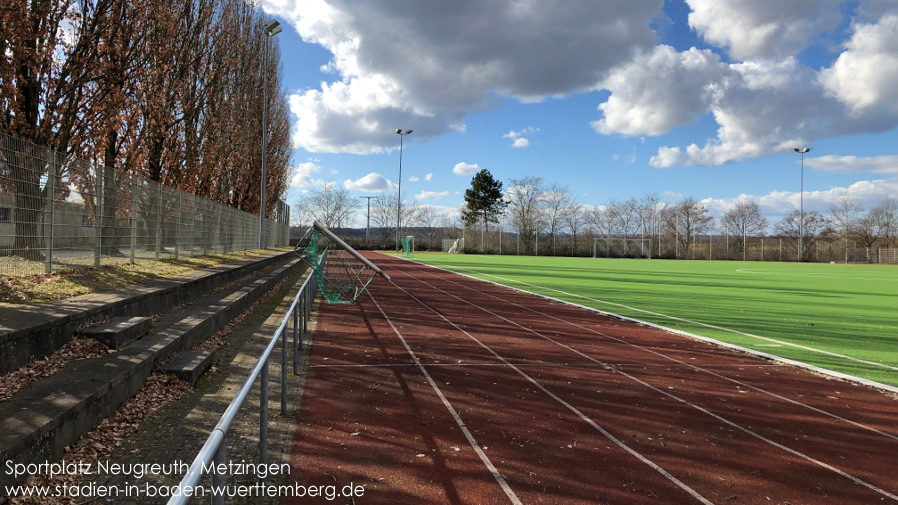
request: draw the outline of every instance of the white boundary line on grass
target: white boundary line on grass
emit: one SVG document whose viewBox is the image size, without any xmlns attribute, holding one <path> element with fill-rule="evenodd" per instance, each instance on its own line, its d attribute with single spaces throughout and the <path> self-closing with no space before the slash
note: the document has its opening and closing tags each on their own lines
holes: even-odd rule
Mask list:
<svg viewBox="0 0 898 505">
<path fill-rule="evenodd" d="M 443 404 L 449 412 L 471 446 L 513 504 L 518 505 L 523 505 L 517 496 L 506 481 L 504 477 L 497 469 L 485 453 L 462 420 L 460 416 L 442 392 L 440 388 L 432 378 L 392 321 L 386 314 L 369 290 L 368 295 L 398 337 L 417 367 L 424 376 Z"/>
<path fill-rule="evenodd" d="M 892 393 L 898 394 L 898 387 L 820 367 L 799 361 L 756 350 L 688 332 L 599 309 L 549 296 L 489 280 L 476 277 L 456 271 L 412 260 L 405 259 L 411 263 L 427 266 L 473 279 L 573 306 L 604 315 L 641 324 L 685 337 L 710 343 L 765 359 L 772 360 L 832 377 L 864 385 Z M 802 347 L 797 345 L 768 338 L 744 333 L 729 329 L 669 316 L 610 302 L 599 300 L 554 289 L 530 284 L 510 279 L 505 279 L 517 283 L 554 291 L 571 296 L 631 309 L 636 311 L 719 329 L 748 336 L 793 346 Z M 866 361 L 820 350 L 811 348 L 806 348 L 809 350 L 865 363 Z M 898 371 L 896 367 L 869 362 L 876 365 Z M 483 273 L 482 275 L 504 279 L 503 277 Z M 470 272 L 481 273 L 474 270 L 462 269 Z"/>
<path fill-rule="evenodd" d="M 864 480 L 792 448 L 777 442 L 754 431 L 696 404 L 667 391 L 661 389 L 639 378 L 576 349 L 495 313 L 472 302 L 463 299 L 416 277 L 406 274 L 409 277 L 433 289 L 454 297 L 482 311 L 572 352 L 586 359 L 603 366 L 639 384 L 701 412 L 744 433 L 809 462 L 832 472 L 893 500 L 898 501 L 898 496 Z M 537 381 L 524 373 L 478 339 L 451 321 L 438 311 L 423 302 L 403 288 L 396 285 L 407 295 L 466 335 L 553 398 L 564 405 L 598 429 L 613 441 L 617 441 L 577 409 L 552 393 Z M 646 459 L 646 463 L 652 463 Z"/>
</svg>

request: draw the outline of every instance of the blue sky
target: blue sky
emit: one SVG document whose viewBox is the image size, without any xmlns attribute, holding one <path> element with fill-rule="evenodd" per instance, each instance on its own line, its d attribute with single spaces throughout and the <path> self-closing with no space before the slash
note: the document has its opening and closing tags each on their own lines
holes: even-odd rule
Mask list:
<svg viewBox="0 0 898 505">
<path fill-rule="evenodd" d="M 402 186 L 404 198 L 454 213 L 475 171 L 483 167 L 508 185 L 510 179 L 533 175 L 569 188 L 587 206 L 656 192 L 664 202 L 694 195 L 718 215 L 739 198 L 756 199 L 770 218 L 781 216 L 798 205 L 799 159 L 792 146 L 809 146 L 804 175 L 805 209 L 824 211 L 837 198 L 846 193 L 869 207 L 887 195 L 898 195 L 898 2 L 891 0 L 840 1 L 836 0 L 630 0 L 491 0 L 418 0 L 409 3 L 392 0 L 268 0 L 262 7 L 286 27 L 278 37 L 293 119 L 295 177 L 285 199 L 292 205 L 304 193 L 330 180 L 360 196 L 395 191 L 399 166 L 399 128 L 414 130 L 403 146 Z"/>
</svg>

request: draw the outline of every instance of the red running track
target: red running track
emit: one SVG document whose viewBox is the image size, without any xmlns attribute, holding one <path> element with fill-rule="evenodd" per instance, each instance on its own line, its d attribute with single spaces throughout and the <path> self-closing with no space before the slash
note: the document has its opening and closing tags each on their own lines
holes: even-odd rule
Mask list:
<svg viewBox="0 0 898 505">
<path fill-rule="evenodd" d="M 390 283 L 378 278 L 357 305 L 321 305 L 292 457 L 292 474 L 303 486 L 362 485 L 366 492 L 354 503 L 477 504 L 505 503 L 548 504 L 898 504 L 898 400 L 872 389 L 736 353 L 716 346 L 388 256 L 372 254 L 372 259 L 394 279 Z M 287 503 L 314 503 L 306 498 Z"/>
</svg>

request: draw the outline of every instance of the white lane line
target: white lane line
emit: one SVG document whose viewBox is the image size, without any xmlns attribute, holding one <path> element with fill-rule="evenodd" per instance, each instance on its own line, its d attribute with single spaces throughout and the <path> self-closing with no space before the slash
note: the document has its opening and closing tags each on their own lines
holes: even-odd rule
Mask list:
<svg viewBox="0 0 898 505">
<path fill-rule="evenodd" d="M 802 345 L 744 332 L 716 325 L 691 320 L 608 301 L 568 292 L 553 288 L 542 286 L 504 277 L 463 268 L 458 268 L 460 270 L 498 279 L 508 282 L 559 293 L 568 296 L 604 304 L 658 317 L 731 333 L 813 352 L 891 370 L 898 371 L 898 367 L 853 357 Z M 617 317 L 622 316 L 608 313 Z M 665 328 L 674 331 L 678 331 L 669 328 Z"/>
<path fill-rule="evenodd" d="M 550 397 L 565 407 L 586 422 L 613 443 L 627 452 L 662 475 L 683 490 L 705 505 L 714 505 L 693 489 L 659 466 L 621 441 L 575 407 L 556 395 L 530 376 L 472 335 L 448 319 L 440 313 L 401 287 L 391 280 L 391 284 L 424 307 L 467 336 L 493 355 L 506 366 L 512 369 Z M 411 352 L 410 349 L 403 339 L 404 346 Z"/>
<path fill-rule="evenodd" d="M 308 365 L 308 368 L 364 368 L 368 367 L 372 368 L 409 367 L 415 367 L 414 363 L 382 363 L 364 364 L 357 363 L 353 364 L 330 364 Z M 595 364 L 571 363 L 553 363 L 549 362 L 541 363 L 521 363 L 515 362 L 515 366 L 530 367 L 591 368 L 600 367 Z M 470 363 L 426 363 L 427 367 L 503 367 L 507 365 L 499 363 Z M 780 364 L 770 363 L 760 364 L 728 364 L 704 365 L 722 368 L 775 368 L 785 366 Z M 671 365 L 665 364 L 621 363 L 612 363 L 613 366 L 648 368 L 665 368 L 670 369 Z M 685 364 L 690 367 L 694 365 Z"/>
<path fill-rule="evenodd" d="M 504 477 L 499 472 L 477 442 L 462 420 L 460 416 L 442 392 L 394 324 L 381 307 L 370 291 L 369 296 L 384 318 L 398 337 L 417 367 L 426 379 L 451 415 L 471 446 L 510 500 L 515 505 L 523 504 L 508 484 Z"/>
<path fill-rule="evenodd" d="M 717 420 L 771 445 L 837 474 L 893 500 L 898 501 L 898 495 L 893 494 L 824 462 L 781 444 L 725 418 L 689 401 L 679 397 L 674 394 L 656 387 L 624 371 L 562 343 L 470 302 L 464 301 L 468 304 L 548 341 L 571 351 L 584 358 L 601 365 L 612 371 L 622 375 L 656 392 L 693 408 Z M 453 323 L 452 324 L 494 355 L 504 360 L 490 348 Z M 400 287 L 398 287 L 411 297 L 433 312 L 449 322 L 445 317 L 434 309 L 428 306 Z M 446 294 L 454 296 L 443 290 L 406 273 L 407 276 Z M 528 377 L 521 371 L 516 369 L 519 373 Z"/>
<path fill-rule="evenodd" d="M 578 328 L 620 343 L 666 359 L 678 364 L 719 378 L 766 395 L 773 397 L 840 421 L 894 440 L 898 441 L 898 436 L 884 432 L 868 425 L 842 417 L 838 415 L 793 399 L 786 397 L 720 374 L 708 369 L 675 358 L 649 348 L 641 346 L 596 330 L 511 301 L 491 294 L 484 291 L 475 289 L 453 281 L 449 279 L 444 279 L 448 282 L 467 290 L 498 300 L 502 302 Z M 447 293 L 466 303 L 466 300 L 452 293 Z M 739 368 L 742 365 L 730 365 Z M 617 367 L 621 364 L 610 364 Z"/>
</svg>

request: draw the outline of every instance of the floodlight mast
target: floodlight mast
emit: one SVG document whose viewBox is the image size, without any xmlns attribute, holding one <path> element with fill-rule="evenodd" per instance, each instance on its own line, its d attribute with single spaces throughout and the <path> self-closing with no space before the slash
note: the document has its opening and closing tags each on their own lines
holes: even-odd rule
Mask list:
<svg viewBox="0 0 898 505">
<path fill-rule="evenodd" d="M 795 148 L 793 150 L 801 155 L 800 196 L 800 211 L 799 234 L 798 261 L 801 262 L 803 255 L 803 245 L 804 223 L 803 200 L 803 156 L 811 150 L 807 147 L 801 148 Z"/>
<path fill-rule="evenodd" d="M 400 239 L 400 229 L 401 203 L 401 182 L 403 142 L 403 136 L 413 133 L 413 130 L 409 129 L 404 132 L 400 129 L 396 129 L 395 133 L 400 135 L 400 150 L 399 173 L 397 208 L 397 218 L 396 241 L 396 253 L 398 256 L 400 245 L 399 243 Z"/>
<path fill-rule="evenodd" d="M 262 145 L 261 178 L 260 216 L 259 249 L 265 249 L 265 221 L 266 199 L 266 168 L 268 131 L 267 122 L 268 96 L 268 77 L 269 39 L 281 32 L 282 28 L 277 20 L 271 20 L 266 24 L 265 29 L 266 36 L 264 54 L 263 77 L 263 100 L 262 123 Z"/>
</svg>

